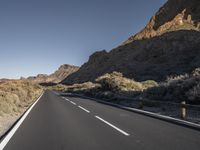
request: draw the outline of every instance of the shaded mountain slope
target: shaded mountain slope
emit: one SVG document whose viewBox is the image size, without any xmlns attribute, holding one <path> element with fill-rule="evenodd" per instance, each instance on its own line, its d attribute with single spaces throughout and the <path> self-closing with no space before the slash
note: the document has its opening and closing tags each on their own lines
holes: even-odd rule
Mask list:
<svg viewBox="0 0 200 150">
<path fill-rule="evenodd" d="M 79 71 L 74 73 L 67 77 L 64 83 L 79 83 L 89 81 L 94 81 L 97 77 L 102 75 L 106 73 L 110 73 L 114 71 L 122 72 L 125 77 L 132 78 L 136 80 L 141 81 L 152 79 L 158 81 L 165 80 L 167 76 L 170 76 L 182 74 L 190 72 L 196 68 L 200 66 L 200 49 L 199 51 L 200 43 L 200 32 L 194 31 L 176 31 L 174 32 L 167 33 L 161 36 L 148 39 L 135 41 L 129 44 L 124 45 L 117 48 L 108 53 L 105 51 L 95 53 L 90 57 L 89 61 L 82 66 Z"/>
<path fill-rule="evenodd" d="M 135 35 L 131 37 L 120 46 L 114 49 L 109 52 L 103 51 L 97 52 L 91 55 L 88 62 L 83 65 L 78 71 L 68 76 L 62 83 L 68 84 L 79 83 L 90 81 L 94 81 L 97 77 L 109 72 L 117 71 L 123 73 L 126 77 L 135 79 L 139 81 L 147 80 L 152 79 L 158 81 L 164 80 L 169 76 L 177 75 L 186 73 L 190 72 L 196 68 L 200 66 L 200 59 L 199 61 L 200 53 L 200 0 L 169 0 L 151 19 L 147 25 L 142 31 Z"/>
</svg>

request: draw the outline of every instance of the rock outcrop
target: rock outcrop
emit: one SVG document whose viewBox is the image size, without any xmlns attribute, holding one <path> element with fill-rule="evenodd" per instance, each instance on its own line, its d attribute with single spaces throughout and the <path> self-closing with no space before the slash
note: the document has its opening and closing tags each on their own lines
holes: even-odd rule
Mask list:
<svg viewBox="0 0 200 150">
<path fill-rule="evenodd" d="M 200 29 L 200 1 L 196 0 L 168 0 L 168 1 L 164 6 L 160 8 L 156 15 L 152 17 L 147 25 L 142 31 L 135 35 L 130 37 L 128 40 L 123 43 L 123 44 L 127 44 L 132 42 L 136 40 L 138 40 L 159 36 L 167 32 L 175 31 L 180 30 L 195 30 L 199 31 Z"/>
</svg>

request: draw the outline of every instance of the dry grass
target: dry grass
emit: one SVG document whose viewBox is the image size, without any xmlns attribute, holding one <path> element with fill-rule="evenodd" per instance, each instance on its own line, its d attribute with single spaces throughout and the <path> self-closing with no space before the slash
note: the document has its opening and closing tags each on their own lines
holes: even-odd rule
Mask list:
<svg viewBox="0 0 200 150">
<path fill-rule="evenodd" d="M 42 88 L 39 86 L 28 81 L 14 80 L 9 80 L 11 81 L 6 81 L 0 82 L 0 115 L 3 116 L 8 114 L 11 115 L 16 115 L 20 113 L 27 107 L 35 100 L 36 100 L 38 96 L 42 93 Z"/>
</svg>

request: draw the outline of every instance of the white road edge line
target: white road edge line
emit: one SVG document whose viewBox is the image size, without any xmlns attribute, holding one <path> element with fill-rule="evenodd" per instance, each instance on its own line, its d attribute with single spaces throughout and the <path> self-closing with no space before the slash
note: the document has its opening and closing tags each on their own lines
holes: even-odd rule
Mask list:
<svg viewBox="0 0 200 150">
<path fill-rule="evenodd" d="M 72 101 L 69 102 L 72 103 L 74 105 L 76 105 L 76 103 Z"/>
<path fill-rule="evenodd" d="M 106 121 L 100 117 L 99 116 L 95 116 L 95 117 L 108 125 L 120 132 L 126 136 L 130 136 L 131 135 L 126 132 L 122 130 L 117 127 Z"/>
<path fill-rule="evenodd" d="M 81 106 L 78 106 L 78 107 L 88 113 L 90 113 L 90 111 L 86 109 Z"/>
<path fill-rule="evenodd" d="M 66 98 L 63 98 L 67 101 L 70 102 L 70 100 Z"/>
<path fill-rule="evenodd" d="M 44 93 L 42 93 L 42 94 L 32 105 L 26 112 L 22 117 L 12 129 L 6 136 L 2 141 L 0 144 L 0 150 L 3 150 L 4 148 L 15 133 L 25 119 L 36 104 L 41 98 L 42 97 Z"/>
</svg>

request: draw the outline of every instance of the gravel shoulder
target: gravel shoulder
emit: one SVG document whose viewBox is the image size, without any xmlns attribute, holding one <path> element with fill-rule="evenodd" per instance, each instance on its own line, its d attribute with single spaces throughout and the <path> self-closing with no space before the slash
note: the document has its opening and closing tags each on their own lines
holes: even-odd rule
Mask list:
<svg viewBox="0 0 200 150">
<path fill-rule="evenodd" d="M 4 117 L 0 116 L 0 137 L 9 129 L 20 116 L 21 115 L 16 115 L 10 116 L 12 115 L 5 115 L 7 116 L 2 116 Z"/>
</svg>

